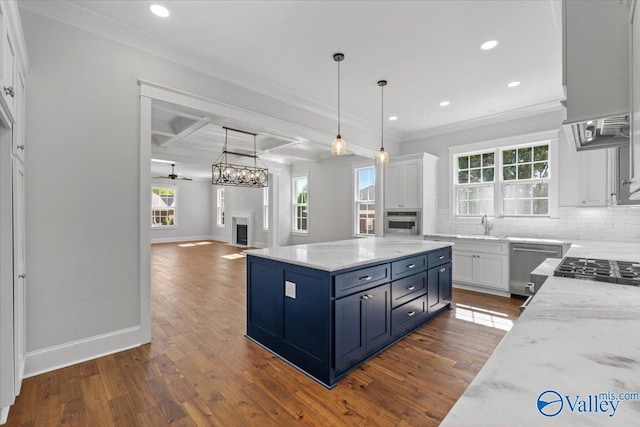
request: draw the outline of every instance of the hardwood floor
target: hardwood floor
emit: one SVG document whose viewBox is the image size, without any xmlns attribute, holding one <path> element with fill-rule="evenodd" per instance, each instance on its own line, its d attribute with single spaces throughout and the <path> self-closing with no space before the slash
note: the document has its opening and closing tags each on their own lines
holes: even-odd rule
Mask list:
<svg viewBox="0 0 640 427">
<path fill-rule="evenodd" d="M 152 244 L 152 342 L 146 345 L 27 379 L 9 415 L 8 426 L 54 426 L 58 425 L 103 426 L 217 425 L 222 426 L 425 426 L 438 425 L 480 369 L 505 334 L 505 329 L 518 317 L 521 301 L 454 289 L 454 310 L 443 313 L 350 374 L 329 391 L 257 345 L 245 338 L 245 258 L 228 259 L 221 256 L 237 253 L 241 250 L 216 242 L 201 244 Z"/>
</svg>

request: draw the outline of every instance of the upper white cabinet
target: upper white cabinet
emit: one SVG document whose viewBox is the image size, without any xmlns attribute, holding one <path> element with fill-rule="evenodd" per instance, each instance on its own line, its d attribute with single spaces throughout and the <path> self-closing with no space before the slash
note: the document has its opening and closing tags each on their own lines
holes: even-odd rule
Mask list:
<svg viewBox="0 0 640 427">
<path fill-rule="evenodd" d="M 421 171 L 421 166 L 418 159 L 392 162 L 386 167 L 385 176 L 385 208 L 390 209 L 399 208 L 416 209 L 420 209 L 422 188 Z"/>
<path fill-rule="evenodd" d="M 615 177 L 614 170 L 612 170 L 612 163 L 616 154 L 614 149 L 608 149 L 604 150 L 588 150 L 575 153 L 578 157 L 580 170 L 579 178 L 579 183 L 580 197 L 578 206 L 606 206 L 612 204 L 611 195 L 614 191 L 613 188 Z"/>
<path fill-rule="evenodd" d="M 11 29 L 8 7 L 7 3 L 4 4 L 0 3 L 0 33 L 1 37 L 0 52 L 1 70 L 0 79 L 0 103 L 4 110 L 4 114 L 9 123 L 14 123 L 16 118 L 15 107 L 16 109 L 16 84 L 15 79 L 17 72 L 16 51 L 15 38 Z"/>
<path fill-rule="evenodd" d="M 437 198 L 437 181 L 436 183 L 438 157 L 427 153 L 422 153 L 414 155 L 401 156 L 394 159 L 385 167 L 384 190 L 384 211 L 419 210 L 421 213 L 421 234 L 431 234 L 436 232 Z"/>
<path fill-rule="evenodd" d="M 580 1 L 571 1 L 563 0 L 563 83 L 566 99 L 566 122 L 575 122 L 607 117 L 629 114 L 629 48 L 628 23 L 629 9 L 622 2 L 606 0 Z"/>
</svg>

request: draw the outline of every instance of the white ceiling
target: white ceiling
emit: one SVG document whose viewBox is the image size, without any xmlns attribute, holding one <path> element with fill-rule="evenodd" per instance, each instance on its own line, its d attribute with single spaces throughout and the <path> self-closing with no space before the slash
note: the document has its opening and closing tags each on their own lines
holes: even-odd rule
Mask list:
<svg viewBox="0 0 640 427">
<path fill-rule="evenodd" d="M 336 117 L 337 67 L 331 56 L 340 51 L 347 56 L 341 66 L 342 121 L 376 130 L 380 125 L 380 88 L 375 83 L 382 78 L 390 82 L 385 88 L 385 128 L 391 140 L 407 140 L 431 133 L 438 127 L 506 116 L 511 114 L 557 107 L 561 97 L 561 9 L 559 0 L 335 1 L 156 1 L 169 9 L 171 16 L 165 19 L 154 16 L 147 8 L 153 1 L 73 1 L 20 2 L 23 7 L 105 35 L 110 25 L 118 39 L 224 79 L 330 117 Z M 179 148 L 208 153 L 207 158 L 222 149 L 221 126 L 229 123 L 229 118 L 213 118 L 211 123 L 198 127 L 198 112 L 161 112 L 155 104 L 153 114 L 154 154 L 163 153 L 167 159 Z M 262 154 L 274 161 L 316 160 L 327 148 L 288 142 L 286 135 L 261 135 L 260 147 L 271 149 Z M 500 41 L 495 49 L 486 52 L 480 49 L 482 42 L 493 39 Z M 517 88 L 508 88 L 507 83 L 516 80 L 522 82 Z M 443 99 L 452 102 L 447 108 L 438 106 Z M 192 132 L 180 133 L 190 126 L 198 128 Z M 399 116 L 397 121 L 386 120 L 391 115 Z"/>
</svg>

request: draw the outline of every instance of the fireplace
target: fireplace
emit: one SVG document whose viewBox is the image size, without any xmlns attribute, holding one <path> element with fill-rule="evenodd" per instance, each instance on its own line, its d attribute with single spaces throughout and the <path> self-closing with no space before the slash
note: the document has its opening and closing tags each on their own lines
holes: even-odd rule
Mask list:
<svg viewBox="0 0 640 427">
<path fill-rule="evenodd" d="M 248 243 L 248 226 L 245 224 L 236 224 L 237 229 L 236 232 L 236 241 L 235 243 L 239 245 L 245 245 L 245 247 Z"/>
</svg>

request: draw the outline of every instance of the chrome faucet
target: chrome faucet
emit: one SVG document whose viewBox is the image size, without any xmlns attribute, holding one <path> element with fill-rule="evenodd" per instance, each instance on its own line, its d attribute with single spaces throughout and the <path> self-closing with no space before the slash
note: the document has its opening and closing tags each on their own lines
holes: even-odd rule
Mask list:
<svg viewBox="0 0 640 427">
<path fill-rule="evenodd" d="M 489 235 L 491 230 L 493 227 L 493 225 L 489 223 L 489 221 L 486 213 L 484 213 L 481 220 L 481 225 L 484 225 L 484 235 L 487 236 Z"/>
</svg>

